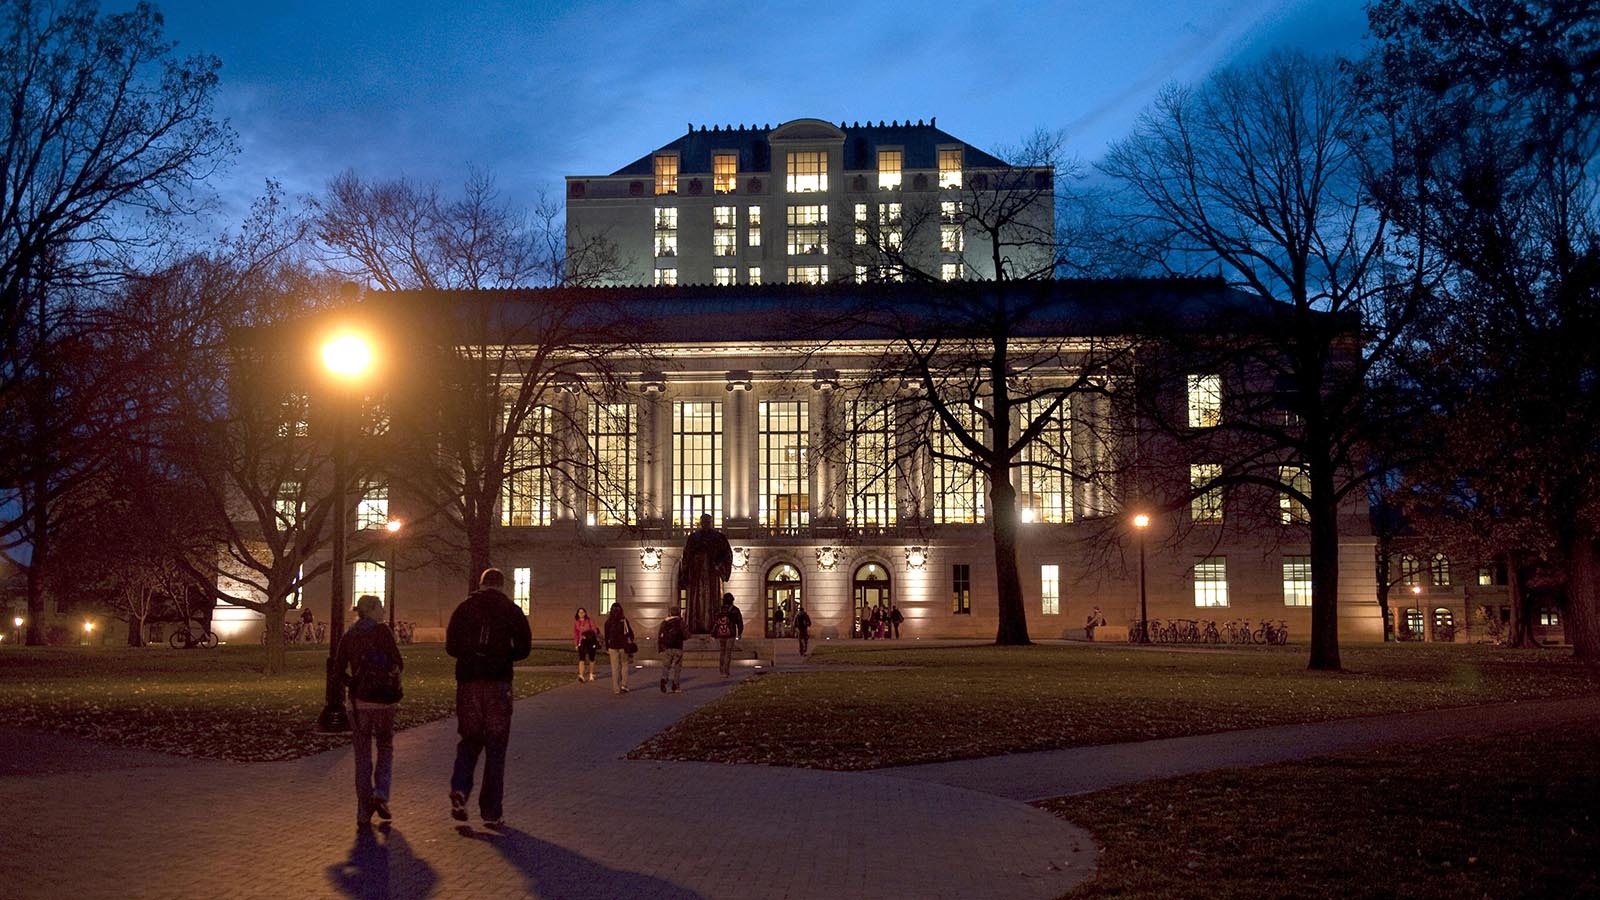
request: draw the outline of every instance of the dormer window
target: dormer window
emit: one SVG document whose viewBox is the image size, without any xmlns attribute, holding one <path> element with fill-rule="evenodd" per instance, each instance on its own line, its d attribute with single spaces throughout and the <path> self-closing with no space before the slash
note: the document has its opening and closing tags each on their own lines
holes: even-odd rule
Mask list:
<svg viewBox="0 0 1600 900">
<path fill-rule="evenodd" d="M 791 193 L 823 192 L 828 191 L 826 153 L 820 151 L 788 152 L 787 159 L 787 190 Z"/>
<path fill-rule="evenodd" d="M 736 189 L 737 171 L 737 155 L 732 153 L 716 153 L 713 157 L 713 171 L 714 193 L 719 194 L 733 193 Z"/>
<path fill-rule="evenodd" d="M 655 195 L 669 195 L 677 193 L 677 182 L 679 170 L 679 161 L 677 156 L 667 155 L 659 155 L 654 158 L 655 174 Z"/>
<path fill-rule="evenodd" d="M 942 149 L 938 151 L 939 179 L 939 188 L 944 189 L 958 189 L 963 185 L 962 158 L 962 149 L 955 149 Z"/>
<path fill-rule="evenodd" d="M 878 186 L 880 190 L 900 190 L 902 184 L 903 150 L 879 150 L 877 155 L 878 163 Z"/>
</svg>

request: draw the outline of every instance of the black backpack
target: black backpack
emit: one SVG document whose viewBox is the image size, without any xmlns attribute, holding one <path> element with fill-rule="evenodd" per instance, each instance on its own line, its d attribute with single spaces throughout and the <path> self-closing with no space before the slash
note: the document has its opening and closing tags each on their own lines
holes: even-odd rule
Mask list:
<svg viewBox="0 0 1600 900">
<path fill-rule="evenodd" d="M 399 668 L 392 666 L 389 657 L 380 647 L 373 646 L 366 649 L 358 661 L 355 678 L 351 690 L 356 700 L 374 703 L 397 703 L 403 698 Z"/>
</svg>

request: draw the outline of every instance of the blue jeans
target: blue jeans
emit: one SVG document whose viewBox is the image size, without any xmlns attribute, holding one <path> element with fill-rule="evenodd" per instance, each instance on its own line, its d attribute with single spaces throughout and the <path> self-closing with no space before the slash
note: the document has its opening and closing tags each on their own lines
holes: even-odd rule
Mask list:
<svg viewBox="0 0 1600 900">
<path fill-rule="evenodd" d="M 512 707 L 512 691 L 510 682 L 492 681 L 460 682 L 457 687 L 458 745 L 450 790 L 470 797 L 479 754 L 485 754 L 482 788 L 479 797 L 479 811 L 485 820 L 502 818 L 504 774 Z"/>
<path fill-rule="evenodd" d="M 351 725 L 354 747 L 354 763 L 358 821 L 367 821 L 373 813 L 372 802 L 375 797 L 387 801 L 390 795 L 392 771 L 394 723 L 397 710 L 393 705 L 372 705 L 353 701 L 351 705 Z M 375 769 L 373 759 L 373 747 L 375 743 L 377 749 Z"/>
</svg>

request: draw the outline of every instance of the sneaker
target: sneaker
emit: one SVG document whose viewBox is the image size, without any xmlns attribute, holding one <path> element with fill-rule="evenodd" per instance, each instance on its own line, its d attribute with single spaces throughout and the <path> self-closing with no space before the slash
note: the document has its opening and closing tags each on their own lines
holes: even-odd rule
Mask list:
<svg viewBox="0 0 1600 900">
<path fill-rule="evenodd" d="M 466 821 L 468 817 L 466 809 L 466 797 L 461 791 L 453 791 L 450 793 L 451 815 L 452 818 L 459 821 Z"/>
<path fill-rule="evenodd" d="M 371 805 L 373 810 L 380 819 L 385 820 L 389 820 L 393 818 L 391 813 L 387 805 L 386 798 L 374 796 L 371 801 Z"/>
<path fill-rule="evenodd" d="M 625 686 L 621 687 L 620 692 L 624 694 L 629 692 L 629 688 Z"/>
<path fill-rule="evenodd" d="M 662 693 L 666 693 L 668 689 L 668 685 L 667 680 L 664 678 L 659 681 L 660 690 Z"/>
<path fill-rule="evenodd" d="M 579 683 L 584 683 L 587 679 L 581 674 L 576 678 Z"/>
<path fill-rule="evenodd" d="M 498 817 L 494 818 L 487 818 L 483 820 L 483 825 L 487 828 L 495 830 L 502 830 L 506 828 L 506 823 L 504 817 Z"/>
<path fill-rule="evenodd" d="M 675 694 L 679 694 L 683 692 L 680 687 L 674 684 L 671 688 L 670 693 Z"/>
</svg>

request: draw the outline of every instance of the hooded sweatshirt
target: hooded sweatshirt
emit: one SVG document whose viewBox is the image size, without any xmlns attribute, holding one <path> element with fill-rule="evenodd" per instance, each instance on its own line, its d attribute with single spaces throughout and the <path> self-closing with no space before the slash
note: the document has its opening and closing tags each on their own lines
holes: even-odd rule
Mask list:
<svg viewBox="0 0 1600 900">
<path fill-rule="evenodd" d="M 473 592 L 456 608 L 447 627 L 446 642 L 447 654 L 456 659 L 455 674 L 457 682 L 490 681 L 510 682 L 513 677 L 513 663 L 528 657 L 531 647 L 531 634 L 526 615 L 501 591 L 494 588 L 484 588 Z"/>
</svg>

